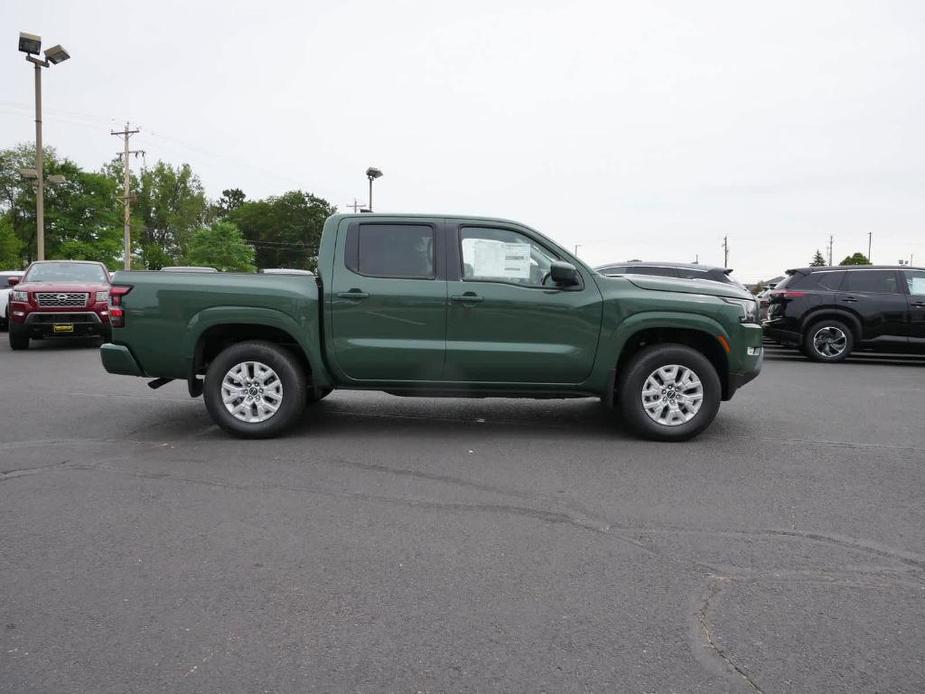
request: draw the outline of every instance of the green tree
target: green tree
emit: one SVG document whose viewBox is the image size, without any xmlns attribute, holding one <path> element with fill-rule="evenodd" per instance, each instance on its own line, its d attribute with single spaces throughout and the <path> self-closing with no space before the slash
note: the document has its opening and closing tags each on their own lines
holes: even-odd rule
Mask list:
<svg viewBox="0 0 925 694">
<path fill-rule="evenodd" d="M 52 148 L 45 149 L 45 176 L 64 175 L 65 183 L 46 186 L 44 195 L 45 221 L 44 225 L 46 257 L 98 260 L 114 268 L 122 254 L 118 191 L 108 176 L 84 171 L 75 163 L 67 159 L 60 159 Z M 20 242 L 20 263 L 25 264 L 36 257 L 36 193 L 33 181 L 21 176 L 19 169 L 34 167 L 34 146 L 20 145 L 0 152 L 0 214 L 8 221 L 13 232 Z"/>
<path fill-rule="evenodd" d="M 853 265 L 870 265 L 869 259 L 863 254 L 859 252 L 856 252 L 852 255 L 848 256 L 840 262 L 840 266 Z"/>
<path fill-rule="evenodd" d="M 820 250 L 817 249 L 815 253 L 814 257 L 810 265 L 812 267 L 823 267 L 827 265 L 826 261 Z"/>
<path fill-rule="evenodd" d="M 8 216 L 4 215 L 0 217 L 0 269 L 17 269 L 21 267 L 22 261 L 21 256 L 22 242 L 16 235 L 13 230 L 12 225 Z"/>
<path fill-rule="evenodd" d="M 244 204 L 246 197 L 245 193 L 239 188 L 233 188 L 231 189 L 224 189 L 220 198 L 212 207 L 212 213 L 215 218 L 224 219 Z"/>
<path fill-rule="evenodd" d="M 254 265 L 254 248 L 247 244 L 237 226 L 232 223 L 219 221 L 195 231 L 190 240 L 187 260 L 190 264 L 213 267 L 221 271 L 252 272 L 256 269 Z"/>
<path fill-rule="evenodd" d="M 244 201 L 228 215 L 229 220 L 237 224 L 246 238 L 256 249 L 256 263 L 258 267 L 283 267 L 315 270 L 321 233 L 325 219 L 336 212 L 336 208 L 324 199 L 302 191 L 290 191 L 282 195 L 254 201 Z"/>
<path fill-rule="evenodd" d="M 192 234 L 202 226 L 207 212 L 207 203 L 202 184 L 187 163 L 175 167 L 160 161 L 154 167 L 142 172 L 139 178 L 133 212 L 137 216 L 139 229 L 137 234 L 133 233 L 139 240 L 141 262 L 149 269 L 159 269 L 164 266 L 181 262 L 188 255 Z"/>
</svg>

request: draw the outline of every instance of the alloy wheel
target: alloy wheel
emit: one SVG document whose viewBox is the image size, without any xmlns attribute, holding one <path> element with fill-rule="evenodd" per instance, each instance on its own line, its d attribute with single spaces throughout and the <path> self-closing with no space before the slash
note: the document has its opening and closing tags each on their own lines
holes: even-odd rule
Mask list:
<svg viewBox="0 0 925 694">
<path fill-rule="evenodd" d="M 676 426 L 687 423 L 696 416 L 702 406 L 704 394 L 702 382 L 694 371 L 684 365 L 670 364 L 659 368 L 652 372 L 644 382 L 641 394 L 643 408 L 650 419 L 664 426 Z"/>
<path fill-rule="evenodd" d="M 237 420 L 248 423 L 258 423 L 266 421 L 276 414 L 283 401 L 283 389 L 281 380 L 275 371 L 265 364 L 255 361 L 246 361 L 234 365 L 224 376 L 221 386 L 221 397 L 226 410 Z"/>
<path fill-rule="evenodd" d="M 847 347 L 848 339 L 846 334 L 839 328 L 832 326 L 827 326 L 819 329 L 813 336 L 813 347 L 820 356 L 830 359 L 841 355 Z"/>
</svg>

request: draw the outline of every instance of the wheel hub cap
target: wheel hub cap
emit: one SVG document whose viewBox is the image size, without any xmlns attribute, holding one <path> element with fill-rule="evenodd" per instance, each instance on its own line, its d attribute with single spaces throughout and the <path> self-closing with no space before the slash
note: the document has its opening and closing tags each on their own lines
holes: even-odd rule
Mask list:
<svg viewBox="0 0 925 694">
<path fill-rule="evenodd" d="M 267 420 L 275 415 L 282 403 L 283 395 L 282 383 L 274 370 L 265 364 L 254 361 L 246 361 L 235 365 L 226 373 L 222 381 L 221 392 L 224 405 L 227 411 L 237 420 L 249 423 L 259 423 Z"/>
<path fill-rule="evenodd" d="M 847 348 L 847 337 L 841 329 L 832 326 L 822 328 L 816 332 L 813 338 L 813 345 L 817 353 L 824 357 L 835 357 L 840 355 Z"/>
<path fill-rule="evenodd" d="M 641 394 L 641 398 L 644 410 L 649 418 L 663 426 L 678 426 L 691 420 L 700 410 L 703 400 L 703 385 L 696 373 L 686 366 L 678 365 L 667 365 L 653 371 L 644 382 Z"/>
</svg>

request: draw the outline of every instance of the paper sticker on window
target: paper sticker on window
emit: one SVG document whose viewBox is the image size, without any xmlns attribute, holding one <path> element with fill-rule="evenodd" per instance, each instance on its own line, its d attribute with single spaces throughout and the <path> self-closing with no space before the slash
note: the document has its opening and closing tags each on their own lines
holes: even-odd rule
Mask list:
<svg viewBox="0 0 925 694">
<path fill-rule="evenodd" d="M 914 295 L 925 295 L 925 277 L 920 277 L 914 276 L 910 278 L 910 293 Z"/>
<path fill-rule="evenodd" d="M 488 239 L 465 239 L 463 243 L 464 247 L 464 256 L 472 259 L 473 276 L 480 277 L 514 279 L 530 279 L 530 245 L 522 243 L 506 243 Z"/>
</svg>

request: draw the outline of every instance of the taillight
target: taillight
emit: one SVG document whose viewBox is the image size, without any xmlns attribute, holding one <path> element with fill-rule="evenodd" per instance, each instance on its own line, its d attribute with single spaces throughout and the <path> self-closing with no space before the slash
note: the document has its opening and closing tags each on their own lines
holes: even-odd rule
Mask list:
<svg viewBox="0 0 925 694">
<path fill-rule="evenodd" d="M 772 297 L 784 299 L 791 299 L 803 297 L 807 295 L 807 292 L 803 291 L 791 290 L 775 290 L 770 292 L 770 296 Z"/>
<path fill-rule="evenodd" d="M 115 285 L 110 288 L 109 295 L 109 311 L 110 323 L 112 327 L 124 327 L 124 309 L 122 305 L 122 298 L 130 292 L 132 288 L 131 286 L 117 286 Z"/>
</svg>

